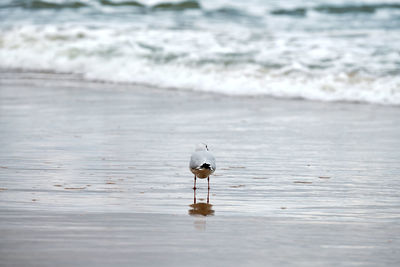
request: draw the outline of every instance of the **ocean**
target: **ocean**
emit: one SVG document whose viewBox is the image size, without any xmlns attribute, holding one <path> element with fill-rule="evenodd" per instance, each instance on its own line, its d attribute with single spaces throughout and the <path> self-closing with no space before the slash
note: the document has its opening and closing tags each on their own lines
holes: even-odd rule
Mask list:
<svg viewBox="0 0 400 267">
<path fill-rule="evenodd" d="M 175 89 L 217 93 L 223 95 L 254 96 L 269 96 L 281 98 L 295 98 L 325 101 L 343 101 L 395 105 L 400 105 L 400 2 L 376 0 L 305 0 L 278 1 L 258 0 L 241 1 L 211 0 L 166 1 L 158 0 L 144 1 L 122 0 L 3 0 L 0 4 L 0 68 L 6 70 L 77 74 L 85 80 L 115 83 L 128 83 Z"/>
</svg>

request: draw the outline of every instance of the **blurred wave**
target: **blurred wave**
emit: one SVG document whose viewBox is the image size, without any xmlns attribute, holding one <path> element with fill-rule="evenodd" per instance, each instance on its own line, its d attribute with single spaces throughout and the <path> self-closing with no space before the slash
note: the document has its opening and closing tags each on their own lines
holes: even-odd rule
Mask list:
<svg viewBox="0 0 400 267">
<path fill-rule="evenodd" d="M 43 71 L 77 73 L 86 79 L 99 81 L 139 83 L 157 86 L 212 92 L 231 95 L 268 95 L 278 97 L 302 98 L 327 101 L 356 101 L 400 105 L 400 5 L 396 2 L 383 2 L 371 0 L 339 2 L 331 0 L 286 1 L 282 2 L 257 0 L 241 1 L 210 0 L 196 1 L 180 1 L 82 0 L 78 1 L 56 0 L 5 0 L 0 7 L 0 16 L 4 18 L 0 30 L 0 68 L 25 69 Z"/>
<path fill-rule="evenodd" d="M 277 15 L 303 16 L 307 15 L 307 11 L 313 11 L 323 13 L 332 14 L 336 14 L 340 15 L 350 13 L 348 14 L 361 13 L 373 13 L 381 9 L 400 9 L 400 4 L 395 4 L 383 3 L 381 4 L 365 4 L 355 5 L 351 4 L 341 5 L 322 5 L 311 8 L 304 7 L 300 7 L 289 9 L 280 9 L 272 10 L 270 14 Z"/>
<path fill-rule="evenodd" d="M 95 7 L 97 3 L 106 6 L 121 7 L 125 6 L 142 7 L 142 8 L 146 7 L 152 10 L 171 10 L 178 11 L 190 9 L 203 9 L 200 3 L 194 0 L 182 1 L 175 1 L 171 2 L 165 1 L 157 1 L 152 5 L 142 1 L 125 0 L 125 1 L 110 0 L 88 1 L 83 0 L 79 1 L 24 0 L 15 0 L 11 1 L 0 3 L 0 8 L 20 7 L 28 9 L 59 9 L 70 8 Z M 323 4 L 312 7 L 302 7 L 301 5 L 294 8 L 273 9 L 269 13 L 273 15 L 285 15 L 302 16 L 306 15 L 308 11 L 313 11 L 322 13 L 333 14 L 360 13 L 373 13 L 382 9 L 400 9 L 400 3 L 365 3 L 355 4 L 350 3 L 341 5 L 333 4 Z M 232 7 L 223 7 L 214 11 L 222 13 L 236 15 L 242 13 L 242 9 L 236 9 Z M 264 2 L 268 4 L 269 0 Z"/>
<path fill-rule="evenodd" d="M 0 7 L 20 7 L 28 9 L 44 9 L 49 8 L 53 9 L 72 8 L 79 8 L 87 6 L 84 2 L 78 1 L 53 2 L 53 1 L 31 0 L 16 0 L 18 1 L 13 1 L 7 5 L 0 5 Z"/>
<path fill-rule="evenodd" d="M 145 5 L 137 1 L 131 1 L 115 2 L 108 0 L 102 0 L 99 2 L 103 5 L 108 6 L 131 6 L 144 7 Z"/>
<path fill-rule="evenodd" d="M 63 9 L 68 8 L 70 9 L 86 7 L 94 7 L 96 3 L 106 6 L 122 7 L 125 6 L 144 7 L 148 7 L 154 10 L 174 10 L 176 11 L 190 9 L 197 9 L 201 8 L 199 2 L 192 0 L 177 2 L 163 2 L 157 3 L 153 5 L 147 5 L 139 1 L 131 1 L 133 0 L 123 1 L 102 0 L 96 1 L 63 1 L 29 0 L 17 0 L 4 4 L 0 4 L 0 8 L 13 7 L 19 7 L 29 9 Z"/>
</svg>

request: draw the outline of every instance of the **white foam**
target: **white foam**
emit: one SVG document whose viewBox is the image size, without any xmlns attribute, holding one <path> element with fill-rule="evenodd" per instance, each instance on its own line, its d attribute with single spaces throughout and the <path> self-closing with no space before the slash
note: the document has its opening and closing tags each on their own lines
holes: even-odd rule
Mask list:
<svg viewBox="0 0 400 267">
<path fill-rule="evenodd" d="M 112 82 L 125 82 L 146 84 L 161 87 L 170 87 L 231 95 L 264 95 L 288 98 L 301 98 L 326 101 L 357 101 L 374 103 L 400 105 L 400 76 L 385 74 L 385 68 L 393 70 L 400 59 L 400 55 L 392 52 L 376 57 L 382 62 L 371 62 L 371 50 L 348 47 L 349 43 L 340 38 L 336 43 L 329 42 L 334 32 L 307 42 L 305 37 L 301 35 L 295 36 L 301 41 L 293 43 L 293 35 L 268 36 L 262 39 L 252 40 L 252 34 L 239 28 L 233 33 L 225 29 L 215 28 L 211 31 L 182 30 L 178 31 L 162 29 L 156 30 L 117 26 L 87 27 L 80 25 L 48 26 L 38 26 L 26 25 L 3 30 L 0 39 L 0 67 L 75 73 L 82 74 L 85 79 Z M 383 43 L 386 35 L 380 32 L 367 32 L 372 39 L 381 38 Z M 316 62 L 322 64 L 317 69 L 311 66 Z M 363 66 L 368 66 L 368 71 L 363 71 Z M 352 42 L 362 41 L 355 38 Z"/>
</svg>

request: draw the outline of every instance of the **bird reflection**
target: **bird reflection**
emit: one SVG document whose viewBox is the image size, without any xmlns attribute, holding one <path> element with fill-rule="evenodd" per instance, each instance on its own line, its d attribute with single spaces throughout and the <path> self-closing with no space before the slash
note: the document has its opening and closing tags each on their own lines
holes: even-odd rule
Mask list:
<svg viewBox="0 0 400 267">
<path fill-rule="evenodd" d="M 210 189 L 208 189 L 207 196 L 207 201 L 206 203 L 202 202 L 197 203 L 196 198 L 196 189 L 194 189 L 194 197 L 193 204 L 190 205 L 191 209 L 188 210 L 189 215 L 194 216 L 199 215 L 206 216 L 210 216 L 214 215 L 215 211 L 212 209 L 212 205 L 210 204 L 209 203 L 209 197 Z"/>
</svg>

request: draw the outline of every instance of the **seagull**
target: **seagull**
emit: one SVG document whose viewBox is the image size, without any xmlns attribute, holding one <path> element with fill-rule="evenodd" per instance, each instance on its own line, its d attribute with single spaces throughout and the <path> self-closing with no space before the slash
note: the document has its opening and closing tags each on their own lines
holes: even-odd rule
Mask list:
<svg viewBox="0 0 400 267">
<path fill-rule="evenodd" d="M 210 153 L 206 144 L 202 143 L 201 143 L 196 146 L 195 152 L 191 155 L 190 166 L 190 168 L 191 172 L 195 175 L 194 178 L 194 185 L 193 189 L 196 189 L 196 179 L 197 177 L 202 179 L 207 178 L 208 184 L 208 188 L 210 188 L 209 181 L 209 176 L 216 170 L 216 166 L 215 157 Z"/>
</svg>

